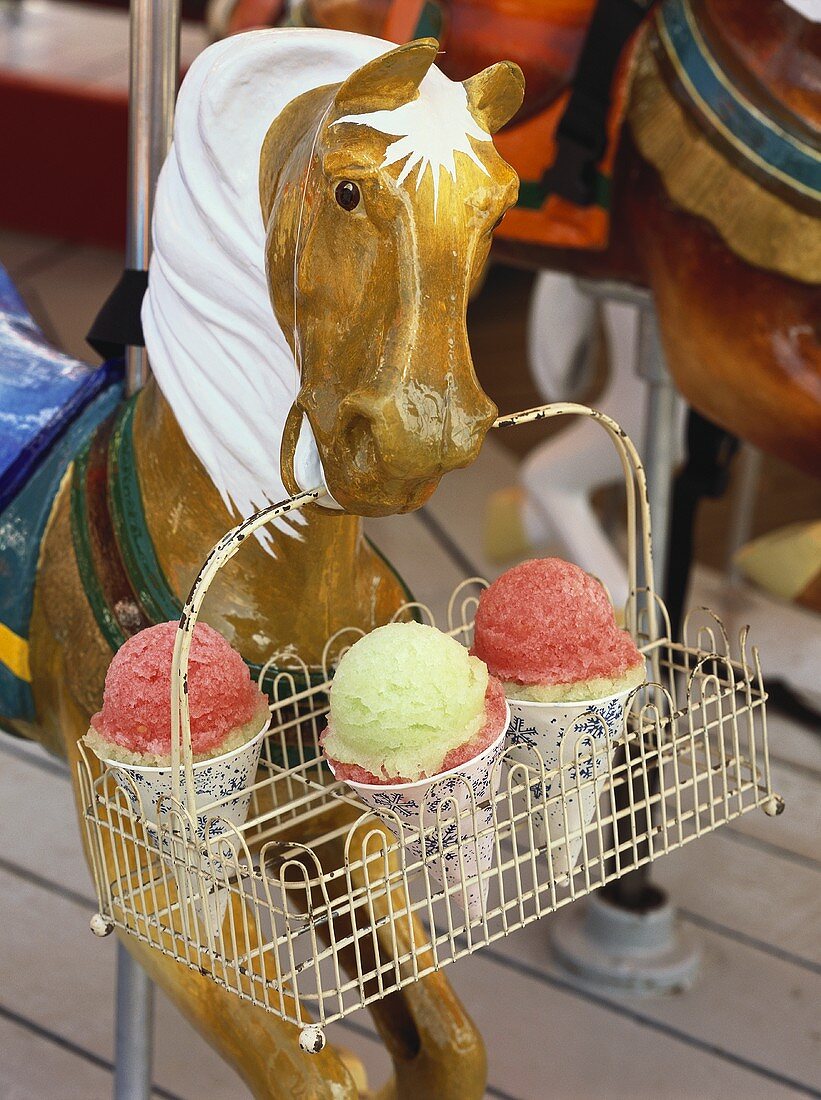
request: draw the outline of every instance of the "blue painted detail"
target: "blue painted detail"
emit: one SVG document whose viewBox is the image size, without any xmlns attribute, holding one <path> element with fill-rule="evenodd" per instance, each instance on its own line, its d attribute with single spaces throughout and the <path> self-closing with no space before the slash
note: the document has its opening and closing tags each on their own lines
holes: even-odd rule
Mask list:
<svg viewBox="0 0 821 1100">
<path fill-rule="evenodd" d="M 784 130 L 776 120 L 767 116 L 760 106 L 750 103 L 709 50 L 698 29 L 689 0 L 667 0 L 659 9 L 659 26 L 663 40 L 686 93 L 725 137 L 729 137 L 759 170 L 793 186 L 813 198 L 821 198 L 821 152 Z"/>
<path fill-rule="evenodd" d="M 64 433 L 69 425 L 99 393 L 122 379 L 122 364 L 116 361 L 93 367 L 56 351 L 47 341 L 27 311 L 7 272 L 0 265 L 0 514 L 20 491 L 55 441 Z"/>
<path fill-rule="evenodd" d="M 40 543 L 59 485 L 72 458 L 100 422 L 122 401 L 122 363 L 110 361 L 97 369 L 53 350 L 29 315 L 6 271 L 0 266 L 0 622 L 24 639 L 28 633 Z M 0 663 L 0 717 L 30 719 L 34 716 L 30 686 Z"/>
</svg>

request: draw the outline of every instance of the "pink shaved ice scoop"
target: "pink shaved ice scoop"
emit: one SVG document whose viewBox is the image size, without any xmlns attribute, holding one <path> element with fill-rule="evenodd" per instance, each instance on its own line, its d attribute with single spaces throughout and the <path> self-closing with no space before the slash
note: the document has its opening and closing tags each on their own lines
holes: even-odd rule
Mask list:
<svg viewBox="0 0 821 1100">
<path fill-rule="evenodd" d="M 558 558 L 529 560 L 505 572 L 482 593 L 476 613 L 473 653 L 485 662 L 491 674 L 504 681 L 530 685 L 558 685 L 603 678 L 615 678 L 642 663 L 642 658 L 629 634 L 617 626 L 613 608 L 602 585 L 578 566 Z"/>
<path fill-rule="evenodd" d="M 92 717 L 92 727 L 103 739 L 135 754 L 164 757 L 171 753 L 171 719 L 170 686 L 173 651 L 178 622 L 167 622 L 144 629 L 129 639 L 114 656 L 106 675 L 102 710 Z M 194 629 L 188 668 L 190 719 L 192 751 L 195 756 L 220 754 L 222 744 L 238 729 L 259 716 L 260 727 L 267 707 L 267 699 L 251 680 L 249 670 L 241 657 L 218 632 L 206 624 L 197 622 Z"/>
</svg>

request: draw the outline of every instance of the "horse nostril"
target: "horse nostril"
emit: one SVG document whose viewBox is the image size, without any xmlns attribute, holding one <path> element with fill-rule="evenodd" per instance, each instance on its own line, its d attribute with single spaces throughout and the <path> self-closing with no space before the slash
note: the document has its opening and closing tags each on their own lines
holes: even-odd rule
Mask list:
<svg viewBox="0 0 821 1100">
<path fill-rule="evenodd" d="M 354 466 L 364 473 L 372 469 L 376 456 L 376 445 L 372 421 L 366 416 L 361 413 L 354 413 L 348 421 L 343 430 L 343 436 L 346 448 Z"/>
</svg>

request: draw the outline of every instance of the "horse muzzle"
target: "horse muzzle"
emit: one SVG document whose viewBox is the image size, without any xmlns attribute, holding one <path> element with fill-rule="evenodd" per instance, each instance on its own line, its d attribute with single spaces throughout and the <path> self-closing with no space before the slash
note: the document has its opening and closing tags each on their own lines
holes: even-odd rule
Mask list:
<svg viewBox="0 0 821 1100">
<path fill-rule="evenodd" d="M 364 515 L 384 515 L 415 510 L 428 499 L 445 473 L 468 465 L 476 458 L 486 433 L 496 415 L 496 406 L 477 387 L 477 394 L 469 407 L 443 397 L 415 403 L 400 403 L 394 397 L 382 398 L 364 394 L 351 394 L 341 403 L 333 437 L 325 440 L 318 436 L 318 447 L 330 492 L 348 511 Z"/>
</svg>

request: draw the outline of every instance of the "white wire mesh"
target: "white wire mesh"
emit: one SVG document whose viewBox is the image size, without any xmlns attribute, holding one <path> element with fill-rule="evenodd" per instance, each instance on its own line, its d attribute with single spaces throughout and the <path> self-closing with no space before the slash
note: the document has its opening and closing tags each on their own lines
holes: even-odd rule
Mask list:
<svg viewBox="0 0 821 1100">
<path fill-rule="evenodd" d="M 281 701 L 275 704 L 246 823 L 239 829 L 220 820 L 220 802 L 200 811 L 210 822 L 200 833 L 185 806 L 168 798 L 170 813 L 158 829 L 147 826 L 137 790 L 129 798 L 113 777 L 84 758 L 80 766 L 87 832 L 101 912 L 133 934 L 211 976 L 221 985 L 298 1024 L 326 1024 L 494 940 L 757 807 L 773 808 L 762 681 L 757 655 L 745 653 L 746 637 L 732 654 L 720 623 L 711 616 L 691 616 L 686 635 L 710 640 L 706 647 L 640 637 L 642 650 L 662 675 L 633 693 L 622 733 L 611 739 L 597 715 L 582 716 L 564 738 L 572 748 L 559 768 L 546 770 L 537 749 L 532 767 L 505 756 L 498 763 L 501 785 L 487 812 L 470 800 L 464 812 L 443 814 L 430 829 L 402 823 L 387 801 L 379 816 L 364 809 L 344 782 L 335 782 L 319 756 L 319 738 L 327 708 L 328 679 L 310 685 L 310 669 L 296 667 L 277 676 Z M 449 632 L 469 644 L 478 583 L 471 580 L 453 595 Z M 458 862 L 460 873 L 439 882 L 430 869 L 445 852 Z M 488 889 L 479 914 L 468 918 L 467 892 L 480 885 Z M 567 812 L 594 794 L 589 822 Z M 570 869 L 562 853 L 579 847 L 578 862 Z M 548 826 L 541 844 L 534 823 L 539 813 Z"/>
</svg>

